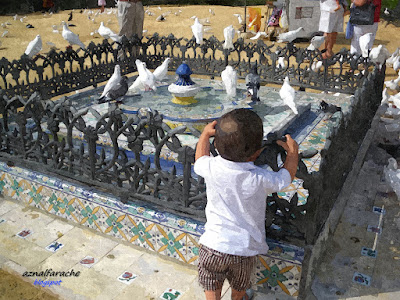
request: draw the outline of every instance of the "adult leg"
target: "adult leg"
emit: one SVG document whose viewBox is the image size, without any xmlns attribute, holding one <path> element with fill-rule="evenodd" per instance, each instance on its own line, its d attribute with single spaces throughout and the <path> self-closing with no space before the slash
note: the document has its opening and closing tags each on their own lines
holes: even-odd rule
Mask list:
<svg viewBox="0 0 400 300">
<path fill-rule="evenodd" d="M 139 2 L 135 3 L 135 11 L 133 23 L 132 34 L 136 34 L 139 38 L 141 38 L 143 34 L 144 12 L 144 10 L 142 2 Z M 140 51 L 140 47 L 134 45 L 133 52 L 136 56 L 138 56 Z"/>
</svg>

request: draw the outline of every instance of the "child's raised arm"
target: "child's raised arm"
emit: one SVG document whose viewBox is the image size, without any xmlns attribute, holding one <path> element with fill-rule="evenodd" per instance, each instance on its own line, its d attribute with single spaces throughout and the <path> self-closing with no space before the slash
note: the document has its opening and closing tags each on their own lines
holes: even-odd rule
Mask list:
<svg viewBox="0 0 400 300">
<path fill-rule="evenodd" d="M 298 161 L 299 160 L 298 155 L 298 147 L 299 149 L 297 142 L 291 138 L 291 136 L 287 134 L 286 136 L 287 140 L 288 141 L 284 142 L 280 140 L 277 141 L 277 144 L 283 147 L 287 153 L 286 159 L 283 167 L 289 171 L 292 180 L 293 180 L 297 171 Z"/>
<path fill-rule="evenodd" d="M 210 137 L 214 136 L 215 134 L 215 125 L 217 124 L 217 120 L 212 122 L 206 125 L 200 137 L 196 147 L 195 160 L 203 156 L 209 156 L 210 154 L 210 143 L 209 141 Z"/>
</svg>

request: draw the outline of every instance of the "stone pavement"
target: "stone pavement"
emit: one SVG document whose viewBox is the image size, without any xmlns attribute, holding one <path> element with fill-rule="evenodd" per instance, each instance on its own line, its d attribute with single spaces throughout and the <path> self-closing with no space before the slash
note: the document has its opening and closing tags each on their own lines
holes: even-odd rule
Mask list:
<svg viewBox="0 0 400 300">
<path fill-rule="evenodd" d="M 78 277 L 41 277 L 37 276 L 21 278 L 32 283 L 36 280 L 62 280 L 59 286 L 54 285 L 46 288 L 57 295 L 62 299 L 100 299 L 104 300 L 113 299 L 158 299 L 169 289 L 173 289 L 181 293 L 180 300 L 189 300 L 205 299 L 204 294 L 197 282 L 197 267 L 182 264 L 174 260 L 148 252 L 146 250 L 102 234 L 83 226 L 77 225 L 64 219 L 31 207 L 25 207 L 10 199 L 2 198 L 0 202 L 0 244 L 0 268 L 21 277 L 25 272 L 39 272 L 48 269 L 55 271 L 66 271 L 73 270 L 80 273 Z M 138 277 L 128 283 L 116 279 L 126 271 L 134 274 Z M 98 259 L 90 268 L 79 262 L 88 255 Z M 55 252 L 50 252 L 44 248 L 55 241 L 65 245 Z M 225 282 L 222 299 L 230 299 L 231 293 L 229 285 Z M 24 238 L 19 238 L 16 234 L 27 228 L 32 229 L 32 234 Z M 256 293 L 254 300 L 268 299 L 266 294 Z M 175 299 L 167 296 L 163 299 Z M 287 299 L 283 296 L 278 299 Z"/>
<path fill-rule="evenodd" d="M 345 208 L 332 238 L 328 240 L 326 253 L 322 256 L 320 265 L 314 270 L 315 276 L 312 286 L 312 295 L 308 294 L 307 298 L 312 299 L 316 298 L 325 300 L 338 299 L 400 299 L 400 241 L 399 237 L 400 223 L 400 203 L 396 196 L 385 180 L 383 169 L 391 156 L 377 145 L 388 137 L 384 130 L 375 130 L 374 137 L 366 155 L 360 172 L 350 194 Z M 379 214 L 373 207 L 384 208 L 385 214 Z M 381 114 L 386 107 L 381 107 L 376 116 Z M 385 125 L 379 122 L 376 127 L 380 128 Z M 370 227 L 381 228 L 369 231 Z M 372 231 L 381 231 L 381 233 L 376 233 Z"/>
</svg>

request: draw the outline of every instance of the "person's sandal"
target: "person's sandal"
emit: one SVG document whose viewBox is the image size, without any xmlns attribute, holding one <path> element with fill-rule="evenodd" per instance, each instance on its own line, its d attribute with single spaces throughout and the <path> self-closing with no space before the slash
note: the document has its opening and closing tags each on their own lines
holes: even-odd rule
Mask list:
<svg viewBox="0 0 400 300">
<path fill-rule="evenodd" d="M 250 300 L 253 299 L 254 295 L 254 290 L 250 288 L 251 289 L 247 289 L 246 292 L 246 294 L 243 298 L 243 300 Z M 247 299 L 246 298 L 247 295 Z"/>
</svg>

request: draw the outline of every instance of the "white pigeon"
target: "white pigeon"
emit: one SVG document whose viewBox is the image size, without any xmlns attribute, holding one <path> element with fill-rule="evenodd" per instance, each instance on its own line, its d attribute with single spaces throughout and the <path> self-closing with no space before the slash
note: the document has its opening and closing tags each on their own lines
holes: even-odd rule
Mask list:
<svg viewBox="0 0 400 300">
<path fill-rule="evenodd" d="M 386 15 L 390 15 L 390 13 L 387 7 L 386 7 L 384 11 L 385 16 Z"/>
<path fill-rule="evenodd" d="M 400 199 L 400 172 L 397 168 L 397 162 L 395 158 L 392 157 L 388 159 L 388 165 L 383 167 L 384 168 L 383 172 L 385 177 L 385 181 L 391 186 L 393 190 L 396 194 L 399 199 Z"/>
<path fill-rule="evenodd" d="M 239 19 L 238 20 L 238 21 L 241 26 L 243 24 L 243 20 L 240 14 L 232 14 Z"/>
<path fill-rule="evenodd" d="M 221 72 L 221 78 L 226 90 L 228 96 L 231 97 L 236 97 L 237 77 L 237 72 L 232 68 L 234 67 L 227 65 L 229 66 L 226 66 L 225 70 Z"/>
<path fill-rule="evenodd" d="M 396 79 L 392 80 L 386 81 L 383 83 L 387 86 L 386 87 L 392 90 L 396 90 L 400 81 L 400 73 L 399 71 L 399 75 Z"/>
<path fill-rule="evenodd" d="M 321 67 L 323 66 L 323 62 L 321 61 L 314 61 L 312 64 L 311 69 L 312 71 L 317 72 L 318 72 Z"/>
<path fill-rule="evenodd" d="M 386 47 L 382 45 L 377 46 L 379 47 L 374 47 L 370 52 L 369 57 L 371 61 L 372 62 L 378 65 L 378 67 L 380 70 L 382 66 L 385 62 L 390 56 L 390 54 Z"/>
<path fill-rule="evenodd" d="M 298 29 L 294 30 L 284 33 L 279 34 L 278 37 L 278 43 L 288 42 L 289 43 L 296 39 L 300 32 L 300 31 L 304 30 L 303 27 L 299 27 Z"/>
<path fill-rule="evenodd" d="M 279 69 L 284 69 L 286 68 L 286 64 L 285 59 L 284 57 L 278 57 L 277 63 L 276 64 L 276 68 Z"/>
<path fill-rule="evenodd" d="M 398 48 L 391 54 L 390 58 L 387 59 L 386 63 L 392 65 L 393 65 L 394 62 L 399 55 L 399 48 Z"/>
<path fill-rule="evenodd" d="M 101 22 L 99 28 L 97 32 L 105 39 L 107 39 L 111 38 L 112 40 L 117 42 L 120 41 L 121 37 L 117 34 L 115 33 L 109 28 L 104 25 L 104 22 Z"/>
<path fill-rule="evenodd" d="M 262 35 L 262 37 L 266 37 L 269 35 L 265 32 L 259 31 L 256 35 L 250 38 L 251 40 L 255 40 L 260 38 Z"/>
<path fill-rule="evenodd" d="M 29 56 L 31 58 L 37 54 L 42 50 L 42 43 L 41 36 L 39 35 L 37 35 L 28 45 L 25 51 L 25 54 Z"/>
<path fill-rule="evenodd" d="M 235 30 L 233 27 L 233 25 L 227 26 L 229 27 L 224 28 L 223 32 L 225 40 L 223 46 L 224 49 L 232 49 L 234 48 L 233 43 L 233 39 L 235 35 Z"/>
<path fill-rule="evenodd" d="M 108 81 L 100 97 L 101 98 L 105 97 L 110 90 L 118 83 L 120 82 L 121 78 L 120 65 L 116 64 L 114 68 L 114 70 L 113 74 Z"/>
<path fill-rule="evenodd" d="M 364 57 L 368 57 L 369 55 L 369 50 L 370 50 L 369 46 L 372 39 L 372 33 L 367 33 L 363 35 L 359 38 L 359 44 L 362 56 Z"/>
<path fill-rule="evenodd" d="M 196 41 L 196 43 L 201 45 L 203 42 L 203 25 L 200 23 L 198 18 L 196 16 L 194 24 L 191 26 L 192 32 L 195 37 Z"/>
<path fill-rule="evenodd" d="M 134 83 L 129 87 L 129 91 L 135 91 L 139 86 L 143 85 L 145 89 L 145 91 L 154 90 L 155 92 L 156 88 L 155 83 L 156 79 L 153 73 L 147 69 L 145 63 L 144 63 L 138 59 L 136 59 L 135 63 L 139 74 Z"/>
<path fill-rule="evenodd" d="M 157 81 L 161 81 L 166 77 L 168 70 L 168 65 L 171 59 L 169 57 L 167 58 L 166 58 L 162 64 L 155 69 L 153 73 Z"/>
<path fill-rule="evenodd" d="M 16 15 L 13 16 L 14 21 L 16 21 L 18 17 L 17 13 Z"/>
<path fill-rule="evenodd" d="M 386 104 L 387 104 L 390 97 L 387 91 L 387 90 L 386 86 L 385 88 L 382 92 L 382 96 L 381 105 Z"/>
<path fill-rule="evenodd" d="M 70 30 L 65 22 L 63 22 L 63 27 L 62 36 L 71 46 L 75 44 L 77 45 L 84 50 L 85 49 L 85 45 L 81 42 L 78 35 L 74 33 Z"/>
<path fill-rule="evenodd" d="M 325 40 L 325 37 L 323 36 L 315 36 L 311 39 L 310 44 L 307 48 L 307 50 L 311 50 L 312 51 L 320 48 L 320 47 Z"/>
<path fill-rule="evenodd" d="M 7 36 L 9 32 L 8 30 L 5 30 L 1 36 L 2 38 Z"/>
<path fill-rule="evenodd" d="M 59 33 L 59 31 L 57 25 L 52 25 L 53 30 L 51 31 L 54 33 Z"/>
<path fill-rule="evenodd" d="M 284 80 L 284 82 L 279 92 L 279 94 L 285 105 L 289 106 L 289 107 L 297 116 L 298 112 L 295 102 L 295 90 L 290 86 L 289 82 L 289 78 L 286 76 Z"/>
<path fill-rule="evenodd" d="M 397 57 L 394 62 L 393 64 L 393 68 L 396 73 L 400 68 L 400 56 L 397 56 Z"/>
</svg>

